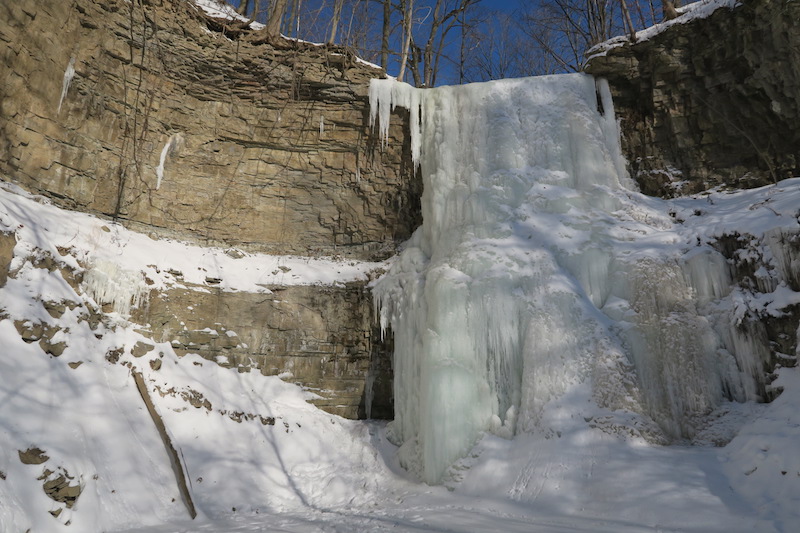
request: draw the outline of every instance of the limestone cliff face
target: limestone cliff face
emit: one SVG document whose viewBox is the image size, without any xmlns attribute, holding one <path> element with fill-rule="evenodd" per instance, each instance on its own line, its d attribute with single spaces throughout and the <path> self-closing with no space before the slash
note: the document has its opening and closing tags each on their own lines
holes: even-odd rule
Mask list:
<svg viewBox="0 0 800 533">
<path fill-rule="evenodd" d="M 668 196 L 697 192 L 721 185 L 737 188 L 760 186 L 800 174 L 800 130 L 796 126 L 800 117 L 800 3 L 781 0 L 744 0 L 734 9 L 720 8 L 709 17 L 682 24 L 679 19 L 658 35 L 634 44 L 624 41 L 589 60 L 586 71 L 609 80 L 623 132 L 623 148 L 629 161 L 631 173 L 645 194 Z"/>
<path fill-rule="evenodd" d="M 44 0 L 33 3 L 4 2 L 0 9 L 0 68 L 4 72 L 0 92 L 0 173 L 28 189 L 55 199 L 64 206 L 112 217 L 139 231 L 272 253 L 343 255 L 363 259 L 385 258 L 416 229 L 419 219 L 419 183 L 415 178 L 399 120 L 387 151 L 379 151 L 368 127 L 368 81 L 382 72 L 358 62 L 342 51 L 302 44 L 280 50 L 242 36 L 232 41 L 188 2 L 104 0 Z M 71 80 L 64 74 L 70 66 L 75 70 Z"/>
<path fill-rule="evenodd" d="M 134 0 L 39 0 L 0 3 L 0 177 L 51 199 L 60 206 L 108 217 L 155 238 L 167 237 L 247 251 L 311 256 L 332 255 L 361 260 L 383 260 L 419 226 L 421 183 L 414 171 L 406 137 L 407 119 L 399 110 L 385 150 L 369 129 L 368 81 L 383 74 L 339 49 L 287 42 L 279 49 L 204 16 L 188 1 Z M 367 415 L 366 398 L 373 398 L 371 416 L 392 417 L 390 347 L 376 332 L 370 291 L 361 283 L 320 287 L 269 287 L 273 294 L 228 293 L 217 289 L 211 284 L 150 294 L 148 307 L 136 310 L 132 318 L 156 341 L 170 341 L 178 353 L 194 352 L 233 370 L 280 374 L 319 394 L 319 406 L 352 419 Z"/>
<path fill-rule="evenodd" d="M 318 286 L 270 286 L 271 294 L 230 292 L 204 287 L 181 289 L 152 293 L 146 308 L 133 311 L 133 321 L 148 324 L 147 333 L 157 342 L 170 342 L 178 356 L 193 353 L 239 372 L 258 371 L 265 375 L 286 374 L 289 381 L 296 381 L 320 397 L 312 402 L 326 411 L 348 418 L 393 418 L 392 389 L 391 344 L 383 343 L 379 329 L 373 318 L 372 293 L 360 283 L 350 283 L 342 287 Z"/>
</svg>

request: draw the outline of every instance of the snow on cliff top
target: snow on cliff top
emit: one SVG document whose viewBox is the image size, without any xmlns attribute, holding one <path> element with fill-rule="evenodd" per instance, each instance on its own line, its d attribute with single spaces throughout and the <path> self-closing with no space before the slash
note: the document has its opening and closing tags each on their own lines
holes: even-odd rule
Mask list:
<svg viewBox="0 0 800 533">
<path fill-rule="evenodd" d="M 246 22 L 250 19 L 239 14 L 232 6 L 222 0 L 190 0 L 199 8 L 203 10 L 208 15 L 212 17 L 228 19 L 234 21 Z M 264 25 L 257 22 L 251 22 L 249 25 L 250 28 L 256 30 L 262 29 Z"/>
<path fill-rule="evenodd" d="M 675 25 L 688 23 L 694 20 L 708 17 L 718 9 L 723 8 L 732 9 L 741 5 L 741 0 L 702 0 L 677 8 L 679 16 L 671 20 L 667 20 L 636 32 L 636 42 L 646 41 Z M 609 50 L 623 45 L 629 42 L 628 36 L 618 36 L 596 45 L 585 53 L 587 58 L 605 55 Z"/>
<path fill-rule="evenodd" d="M 211 17 L 227 19 L 233 21 L 247 22 L 250 18 L 238 14 L 234 8 L 223 0 L 187 0 L 193 3 Z M 318 43 L 290 37 L 283 35 L 284 38 L 288 40 L 307 44 L 315 46 L 325 46 L 325 43 Z M 381 66 L 356 56 L 355 59 L 358 63 L 377 69 L 382 70 Z M 254 21 L 249 24 L 250 28 L 254 30 L 264 29 L 265 25 Z M 333 52 L 332 55 L 338 55 Z"/>
</svg>

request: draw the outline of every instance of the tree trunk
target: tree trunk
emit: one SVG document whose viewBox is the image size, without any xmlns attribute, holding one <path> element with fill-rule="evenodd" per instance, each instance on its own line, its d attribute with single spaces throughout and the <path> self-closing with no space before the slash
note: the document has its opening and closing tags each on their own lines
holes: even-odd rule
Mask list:
<svg viewBox="0 0 800 533">
<path fill-rule="evenodd" d="M 398 80 L 403 81 L 408 60 L 409 54 L 409 49 L 411 42 L 412 30 L 413 20 L 412 22 L 414 0 L 403 0 L 402 5 L 406 7 L 403 20 L 403 26 L 405 34 L 403 40 L 401 55 L 400 69 L 398 75 Z"/>
<path fill-rule="evenodd" d="M 675 19 L 678 15 L 676 8 L 679 4 L 678 0 L 674 2 L 670 0 L 662 0 L 662 4 L 663 14 L 664 20 L 670 20 Z"/>
<path fill-rule="evenodd" d="M 459 84 L 463 84 L 465 79 L 466 46 L 467 29 L 466 20 L 466 5 L 461 14 L 460 33 L 459 65 Z"/>
<path fill-rule="evenodd" d="M 286 35 L 292 36 L 297 39 L 299 35 L 299 14 L 301 8 L 302 0 L 293 0 L 290 15 L 289 21 L 290 27 Z"/>
<path fill-rule="evenodd" d="M 381 52 L 381 67 L 388 72 L 389 43 L 391 30 L 391 0 L 384 0 L 383 5 L 383 24 L 382 29 Z"/>
<path fill-rule="evenodd" d="M 633 25 L 627 5 L 626 0 L 620 0 L 620 2 L 625 22 L 628 27 L 629 32 L 629 36 L 631 43 L 636 42 L 636 32 Z"/>
<path fill-rule="evenodd" d="M 236 10 L 237 13 L 243 16 L 247 15 L 247 9 L 249 6 L 251 2 L 251 0 L 241 0 L 239 6 Z"/>
<path fill-rule="evenodd" d="M 263 31 L 266 37 L 272 40 L 276 40 L 280 35 L 281 24 L 286 11 L 288 0 L 273 0 L 272 7 L 267 23 Z"/>
<path fill-rule="evenodd" d="M 334 4 L 334 8 L 331 23 L 331 28 L 328 40 L 327 41 L 328 44 L 333 44 L 335 40 L 338 26 L 343 6 L 343 0 L 336 0 Z"/>
</svg>

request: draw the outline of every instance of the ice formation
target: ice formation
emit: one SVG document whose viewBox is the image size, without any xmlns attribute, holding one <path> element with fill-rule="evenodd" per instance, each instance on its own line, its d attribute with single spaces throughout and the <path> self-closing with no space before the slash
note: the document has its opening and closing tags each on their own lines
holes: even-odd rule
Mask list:
<svg viewBox="0 0 800 533">
<path fill-rule="evenodd" d="M 168 156 L 169 156 L 179 149 L 183 141 L 183 137 L 181 133 L 178 133 L 171 135 L 163 148 L 160 155 L 159 165 L 156 169 L 157 181 L 156 186 L 156 190 L 160 189 L 164 174 L 164 167 Z"/>
<path fill-rule="evenodd" d="M 99 304 L 111 304 L 113 310 L 125 317 L 129 316 L 131 308 L 137 308 L 146 301 L 148 290 L 141 272 L 136 272 L 124 269 L 114 262 L 105 260 L 99 260 L 94 262 L 85 274 L 82 284 L 86 293 Z"/>
<path fill-rule="evenodd" d="M 75 57 L 71 57 L 69 62 L 65 70 L 62 83 L 62 89 L 60 97 L 58 106 L 57 113 L 60 113 L 61 108 L 75 74 L 74 66 L 75 64 Z"/>
<path fill-rule="evenodd" d="M 628 409 L 657 424 L 668 439 L 691 437 L 696 417 L 709 413 L 725 398 L 756 398 L 757 357 L 742 336 L 723 319 L 715 323 L 698 310 L 731 290 L 723 257 L 705 246 L 687 255 L 677 229 L 662 205 L 635 192 L 625 172 L 608 85 L 581 73 L 422 90 L 390 80 L 373 80 L 370 90 L 371 118 L 384 143 L 388 142 L 390 113 L 396 105 L 409 108 L 413 157 L 423 176 L 423 223 L 387 274 L 373 287 L 382 328 L 394 334 L 395 418 L 389 432 L 400 448 L 400 461 L 430 483 L 439 482 L 452 462 L 465 455 L 485 430 L 509 437 L 518 432 L 552 432 L 541 419 L 544 406 L 578 384 L 593 380 L 595 402 L 612 409 Z M 625 374 L 633 365 L 636 380 Z"/>
</svg>

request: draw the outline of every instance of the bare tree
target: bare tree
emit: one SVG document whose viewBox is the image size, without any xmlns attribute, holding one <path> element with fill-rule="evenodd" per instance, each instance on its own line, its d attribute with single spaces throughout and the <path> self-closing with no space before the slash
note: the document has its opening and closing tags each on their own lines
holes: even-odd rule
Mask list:
<svg viewBox="0 0 800 533">
<path fill-rule="evenodd" d="M 248 8 L 251 3 L 251 0 L 241 0 L 237 9 L 236 8 L 237 13 L 243 16 L 247 15 Z"/>
<path fill-rule="evenodd" d="M 522 21 L 521 29 L 530 41 L 559 64 L 562 70 L 571 71 L 579 71 L 583 64 L 585 52 L 593 46 L 616 35 L 627 33 L 633 38 L 635 34 L 635 30 L 626 0 L 541 0 L 536 3 L 532 3 L 519 12 L 518 19 Z M 639 1 L 645 0 L 636 0 L 634 4 L 642 27 L 654 24 L 652 7 L 650 17 L 639 6 Z"/>
<path fill-rule="evenodd" d="M 412 40 L 414 5 L 414 0 L 400 0 L 403 13 L 403 42 L 400 54 L 400 66 L 398 76 L 398 80 L 403 81 L 405 76 L 405 72 L 409 57 L 409 52 Z"/>
<path fill-rule="evenodd" d="M 270 10 L 268 19 L 264 28 L 262 31 L 264 36 L 268 39 L 274 41 L 280 37 L 281 26 L 287 9 L 288 0 L 272 0 L 270 3 Z"/>
<path fill-rule="evenodd" d="M 537 46 L 532 46 L 515 14 L 504 11 L 486 9 L 479 6 L 462 27 L 461 60 L 459 82 L 473 82 L 512 77 L 519 77 L 554 73 L 562 70 L 559 64 Z"/>
<path fill-rule="evenodd" d="M 326 42 L 331 45 L 335 41 L 338 27 L 341 17 L 344 0 L 335 0 L 331 20 L 331 26 L 329 36 Z"/>
<path fill-rule="evenodd" d="M 407 13 L 406 20 L 410 16 L 411 23 L 410 44 L 407 56 L 410 61 L 409 67 L 414 78 L 415 85 L 422 86 L 435 86 L 439 72 L 443 62 L 448 60 L 447 56 L 453 41 L 452 31 L 460 26 L 462 16 L 471 6 L 478 4 L 481 0 L 436 0 L 420 7 L 417 13 Z M 417 41 L 414 36 L 413 28 L 418 27 L 417 35 L 421 35 L 422 39 Z M 456 65 L 458 60 L 451 60 Z"/>
<path fill-rule="evenodd" d="M 381 41 L 381 56 L 380 65 L 386 70 L 388 69 L 389 49 L 389 44 L 391 33 L 391 21 L 392 7 L 391 0 L 382 0 L 383 16 L 382 20 Z"/>
<path fill-rule="evenodd" d="M 620 0 L 620 2 L 623 18 L 624 25 L 627 29 L 630 41 L 635 42 L 637 38 L 636 35 L 636 31 L 631 18 L 626 1 L 627 0 Z"/>
<path fill-rule="evenodd" d="M 292 0 L 290 14 L 288 21 L 289 26 L 287 29 L 287 35 L 297 38 L 299 34 L 300 30 L 300 14 L 302 7 L 302 0 Z"/>
</svg>

